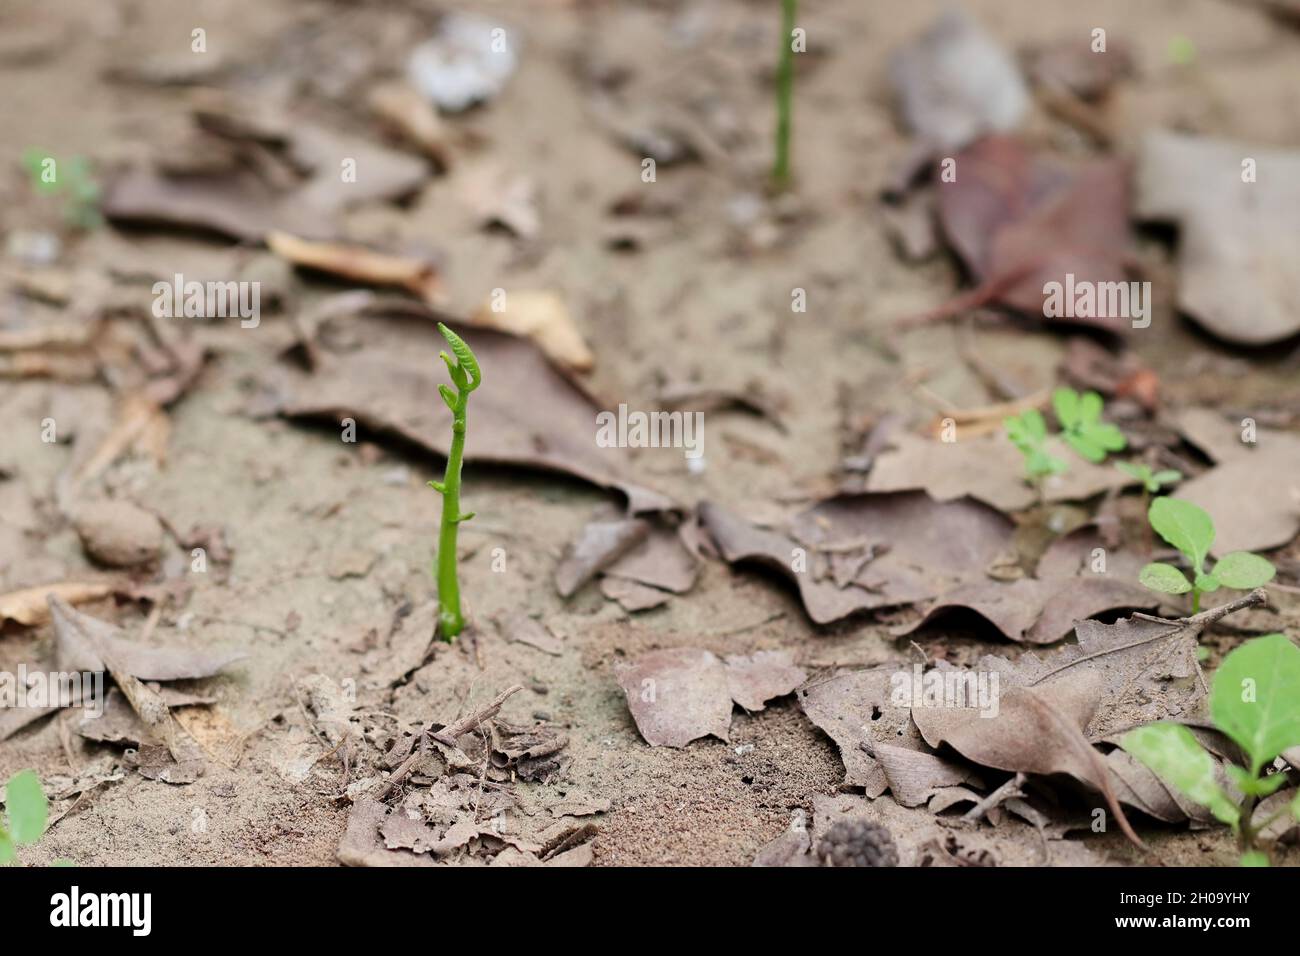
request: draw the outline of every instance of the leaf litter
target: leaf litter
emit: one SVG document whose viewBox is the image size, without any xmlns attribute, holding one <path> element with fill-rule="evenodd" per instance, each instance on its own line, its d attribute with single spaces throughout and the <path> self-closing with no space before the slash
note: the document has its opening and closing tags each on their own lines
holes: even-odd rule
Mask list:
<svg viewBox="0 0 1300 956">
<path fill-rule="evenodd" d="M 652 746 L 682 748 L 699 737 L 713 736 L 726 742 L 729 738 L 733 702 L 752 712 L 762 710 L 768 700 L 788 694 L 806 679 L 806 672 L 794 664 L 789 651 L 767 651 L 748 656 L 734 655 L 721 659 L 707 649 L 677 648 L 650 652 L 616 668 L 616 675 L 640 734 Z"/>
<path fill-rule="evenodd" d="M 522 466 L 570 475 L 625 495 L 632 513 L 673 509 L 672 500 L 628 478 L 622 449 L 598 447 L 593 439 L 598 408 L 588 393 L 551 364 L 532 343 L 503 333 L 482 330 L 474 333 L 475 353 L 485 374 L 512 383 L 509 391 L 485 392 L 474 408 L 474 428 L 465 448 L 466 461 Z M 368 314 L 347 320 L 357 336 L 357 346 L 340 352 L 321 348 L 323 364 L 310 375 L 284 369 L 272 385 L 279 413 L 291 418 L 354 419 L 359 425 L 400 438 L 444 457 L 449 449 L 450 413 L 437 395 L 427 356 L 437 354 L 434 322 L 411 316 L 389 318 Z"/>
</svg>

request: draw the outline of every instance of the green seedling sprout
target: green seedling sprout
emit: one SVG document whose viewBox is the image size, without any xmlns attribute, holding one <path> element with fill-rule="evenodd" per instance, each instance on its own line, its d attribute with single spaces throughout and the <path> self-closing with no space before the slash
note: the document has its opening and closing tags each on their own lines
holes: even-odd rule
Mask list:
<svg viewBox="0 0 1300 956">
<path fill-rule="evenodd" d="M 794 53 L 792 35 L 796 16 L 797 0 L 782 0 L 782 46 L 776 79 L 777 117 L 773 179 L 777 187 L 783 189 L 788 185 L 790 177 L 789 151 L 792 116 L 793 59 Z"/>
<path fill-rule="evenodd" d="M 1210 697 L 1210 714 L 1215 726 L 1241 748 L 1248 766 L 1224 764 L 1229 782 L 1242 794 L 1238 801 L 1216 780 L 1214 760 L 1184 724 L 1161 722 L 1140 727 L 1125 734 L 1119 745 L 1164 781 L 1210 811 L 1220 821 L 1232 827 L 1238 838 L 1242 866 L 1269 865 L 1268 851 L 1260 839 L 1273 823 L 1290 813 L 1300 820 L 1300 795 L 1257 826 L 1254 820 L 1256 803 L 1279 790 L 1287 780 L 1287 773 L 1264 773 L 1281 753 L 1300 744 L 1300 652 L 1284 634 L 1276 633 L 1251 640 L 1229 653 L 1214 676 Z"/>
<path fill-rule="evenodd" d="M 1142 513 L 1149 511 L 1151 496 L 1158 494 L 1162 486 L 1176 484 L 1183 479 L 1182 473 L 1176 470 L 1170 469 L 1155 471 L 1146 463 L 1132 462 L 1116 462 L 1114 467 L 1140 483 L 1142 490 Z M 1148 553 L 1154 548 L 1151 529 L 1148 523 L 1145 532 L 1146 545 Z"/>
<path fill-rule="evenodd" d="M 439 602 L 439 633 L 443 640 L 450 642 L 463 630 L 464 622 L 461 610 L 457 568 L 457 534 L 459 524 L 473 518 L 475 513 L 460 514 L 460 486 L 466 427 L 466 412 L 469 394 L 481 384 L 481 373 L 477 362 L 468 345 L 444 324 L 439 321 L 438 329 L 448 342 L 455 358 L 443 351 L 439 353 L 456 388 L 455 392 L 445 384 L 439 384 L 439 393 L 453 415 L 453 437 L 442 482 L 430 481 L 429 485 L 443 496 L 443 504 L 435 573 Z"/>
<path fill-rule="evenodd" d="M 5 817 L 0 819 L 0 866 L 13 864 L 17 857 L 17 847 L 34 843 L 44 834 L 48 817 L 48 803 L 37 774 L 31 770 L 22 770 L 8 779 L 5 791 Z"/>
<path fill-rule="evenodd" d="M 1179 551 L 1191 571 L 1191 579 L 1171 563 L 1155 562 L 1147 564 L 1140 572 L 1139 580 L 1147 588 L 1169 594 L 1193 593 L 1192 613 L 1199 613 L 1201 594 L 1215 592 L 1221 587 L 1248 590 L 1261 586 L 1273 578 L 1277 570 L 1267 559 L 1249 552 L 1232 552 L 1221 557 L 1209 572 L 1205 573 L 1205 563 L 1216 534 L 1212 519 L 1207 512 L 1190 502 L 1168 497 L 1158 497 L 1151 503 L 1148 514 L 1150 525 L 1165 541 Z"/>
<path fill-rule="evenodd" d="M 1126 440 L 1117 426 L 1100 421 L 1104 401 L 1097 392 L 1080 393 L 1068 388 L 1058 388 L 1053 392 L 1052 401 L 1054 411 L 1061 429 L 1061 437 L 1076 453 L 1089 462 L 1098 463 L 1104 461 L 1108 453 L 1120 451 L 1126 447 Z"/>
<path fill-rule="evenodd" d="M 1182 480 L 1183 476 L 1181 472 L 1171 469 L 1155 471 L 1146 463 L 1116 462 L 1115 467 L 1122 472 L 1140 483 L 1145 493 L 1149 495 L 1157 494 L 1163 486 L 1177 483 Z"/>
<path fill-rule="evenodd" d="M 1093 463 L 1102 462 L 1109 452 L 1122 450 L 1126 445 L 1125 437 L 1116 426 L 1100 421 L 1103 403 L 1100 395 L 1094 392 L 1081 394 L 1069 388 L 1057 388 L 1052 395 L 1053 410 L 1061 427 L 1060 437 L 1080 456 Z M 1008 437 L 1024 456 L 1027 480 L 1037 489 L 1041 501 L 1043 495 L 1043 482 L 1048 476 L 1068 471 L 1067 463 L 1048 452 L 1047 445 L 1049 436 L 1044 416 L 1036 409 L 1031 408 L 1019 415 L 1004 419 L 1004 426 Z"/>
<path fill-rule="evenodd" d="M 100 189 L 94 178 L 87 160 L 80 156 L 73 156 L 52 166 L 53 174 L 47 175 L 47 162 L 55 158 L 37 148 L 24 151 L 23 163 L 38 193 L 46 195 L 62 195 L 64 199 L 63 215 L 66 221 L 74 227 L 88 231 L 101 224 L 102 218 L 98 208 Z"/>
<path fill-rule="evenodd" d="M 1027 480 L 1035 487 L 1042 499 L 1042 482 L 1048 476 L 1066 471 L 1068 467 L 1066 462 L 1050 454 L 1045 447 L 1048 436 L 1047 427 L 1043 416 L 1036 408 L 1030 408 L 1019 415 L 1006 418 L 1004 424 L 1007 436 L 1023 455 Z"/>
</svg>

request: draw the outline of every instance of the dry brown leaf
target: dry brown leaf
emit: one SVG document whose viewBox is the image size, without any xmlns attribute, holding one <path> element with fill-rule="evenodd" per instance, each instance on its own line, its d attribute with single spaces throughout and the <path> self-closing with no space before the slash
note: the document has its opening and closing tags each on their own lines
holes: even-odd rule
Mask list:
<svg viewBox="0 0 1300 956">
<path fill-rule="evenodd" d="M 41 624 L 51 618 L 46 596 L 53 595 L 70 604 L 83 603 L 105 597 L 113 593 L 113 586 L 105 583 L 68 581 L 18 590 L 0 596 L 0 624 L 9 619 L 26 626 Z"/>
<path fill-rule="evenodd" d="M 600 586 L 603 595 L 607 598 L 615 601 L 627 612 L 634 613 L 655 608 L 664 605 L 672 596 L 664 591 L 630 580 L 606 575 L 602 578 Z"/>
<path fill-rule="evenodd" d="M 212 677 L 230 664 L 247 657 L 244 651 L 215 651 L 149 646 L 124 639 L 121 628 L 74 610 L 63 598 L 47 590 L 55 631 L 56 658 L 59 670 L 101 672 L 107 669 L 106 653 L 118 672 L 142 680 L 161 681 Z"/>
<path fill-rule="evenodd" d="M 1293 265 L 1300 259 L 1300 234 L 1294 225 L 1300 220 L 1300 152 L 1198 137 L 1165 131 L 1152 131 L 1143 138 L 1139 151 L 1136 178 L 1136 213 L 1143 219 L 1177 223 L 1179 230 L 1178 257 L 1178 306 L 1213 334 L 1236 344 L 1259 346 L 1285 339 L 1300 331 L 1300 277 Z M 1250 159 L 1254 175 L 1247 181 L 1246 161 Z"/>
<path fill-rule="evenodd" d="M 1037 579 L 1023 578 L 1009 583 L 992 580 L 978 581 L 946 592 L 925 610 L 924 619 L 900 632 L 909 635 L 947 611 L 963 608 L 978 613 L 1011 640 L 1033 644 L 1051 644 L 1068 637 L 1077 622 L 1108 611 L 1123 609 L 1155 610 L 1160 599 L 1148 590 L 1114 575 L 1084 574 Z"/>
<path fill-rule="evenodd" d="M 558 294 L 549 291 L 511 290 L 498 310 L 494 297 L 490 297 L 470 316 L 469 321 L 474 326 L 499 330 L 532 339 L 550 359 L 565 367 L 582 372 L 588 371 L 594 366 L 594 356 L 574 324 L 564 301 Z"/>
<path fill-rule="evenodd" d="M 842 495 L 822 502 L 792 519 L 787 533 L 762 529 L 707 501 L 701 507 L 701 519 L 727 562 L 757 561 L 777 569 L 796 583 L 809 617 L 816 623 L 829 623 L 858 611 L 928 601 L 965 582 L 983 579 L 984 571 L 1010 545 L 1012 523 L 986 506 L 965 499 L 939 504 L 920 491 L 889 494 Z M 833 573 L 836 564 L 846 566 L 838 576 Z"/>
<path fill-rule="evenodd" d="M 403 288 L 427 304 L 436 305 L 441 299 L 441 285 L 436 266 L 426 259 L 383 253 L 352 244 L 310 241 L 285 232 L 271 231 L 266 236 L 266 242 L 271 251 L 297 266 L 320 271 L 362 284 Z"/>
<path fill-rule="evenodd" d="M 487 330 L 460 329 L 476 354 L 487 386 L 476 392 L 470 406 L 465 461 L 524 466 L 571 475 L 626 495 L 631 513 L 674 510 L 674 501 L 627 478 L 627 449 L 599 447 L 595 441 L 597 407 L 589 395 L 555 368 L 532 343 L 503 333 Z M 360 425 L 404 439 L 441 455 L 447 454 L 452 433 L 450 413 L 436 391 L 446 378 L 435 357 L 446 342 L 438 335 L 431 316 L 383 316 L 368 314 L 347 320 L 357 337 L 356 347 L 337 353 L 322 348 L 325 365 L 312 375 L 284 368 L 278 410 L 289 417 L 352 418 Z M 492 388 L 491 381 L 508 387 Z"/>
<path fill-rule="evenodd" d="M 788 694 L 806 678 L 803 670 L 793 665 L 789 652 L 761 652 L 749 657 L 729 656 L 725 663 L 710 651 L 690 647 L 653 651 L 615 669 L 640 734 L 652 746 L 685 747 L 690 741 L 709 735 L 728 740 L 733 700 L 750 710 L 762 710 L 767 700 Z"/>
<path fill-rule="evenodd" d="M 1118 332 L 1130 327 L 1132 317 L 1106 315 L 1045 317 L 1046 285 L 1053 283 L 1081 288 L 1080 283 L 1126 283 L 1130 241 L 1127 172 L 1121 160 L 1096 160 L 1068 172 L 1031 153 L 1018 139 L 988 135 L 954 157 L 959 173 L 953 182 L 938 181 L 940 219 L 946 236 L 979 283 L 977 289 L 935 310 L 930 317 L 953 314 L 976 305 L 997 302 L 1048 321 L 1087 325 Z"/>
<path fill-rule="evenodd" d="M 1006 512 L 1020 511 L 1037 503 L 1039 497 L 1024 479 L 1024 458 L 1003 433 L 964 438 L 959 427 L 957 442 L 936 441 L 903 432 L 892 437 L 886 450 L 879 454 L 866 482 L 868 491 L 886 492 L 922 489 L 937 501 L 950 501 L 967 495 Z M 1062 442 L 1055 438 L 1048 441 L 1047 450 L 1071 465 L 1066 473 L 1048 476 L 1043 482 L 1044 496 L 1050 502 L 1083 500 L 1125 485 L 1129 480 L 1115 468 L 1083 461 Z"/>
<path fill-rule="evenodd" d="M 648 537 L 651 525 L 643 519 L 623 519 L 625 520 L 591 522 L 583 528 L 578 538 L 570 545 L 556 570 L 555 579 L 558 593 L 563 597 L 569 597 L 601 571 Z"/>
<path fill-rule="evenodd" d="M 403 139 L 433 161 L 442 171 L 450 168 L 450 132 L 437 113 L 417 91 L 405 83 L 391 82 L 377 85 L 370 92 L 368 100 L 372 112 Z"/>
<path fill-rule="evenodd" d="M 1014 684 L 998 691 L 996 713 L 991 715 L 974 706 L 913 706 L 912 717 L 928 745 L 935 748 L 947 744 L 974 763 L 998 769 L 1046 775 L 1064 773 L 1102 793 L 1126 836 L 1137 845 L 1142 845 L 1122 812 L 1106 762 L 1083 735 L 1083 729 L 1094 716 L 1101 685 L 1100 675 L 1083 670 L 1032 686 Z"/>
</svg>

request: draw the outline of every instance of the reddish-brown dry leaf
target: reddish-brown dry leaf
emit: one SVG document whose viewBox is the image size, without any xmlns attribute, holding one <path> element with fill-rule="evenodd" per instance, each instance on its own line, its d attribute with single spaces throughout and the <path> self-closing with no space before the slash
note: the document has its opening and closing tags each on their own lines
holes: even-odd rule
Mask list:
<svg viewBox="0 0 1300 956">
<path fill-rule="evenodd" d="M 1075 283 L 1127 282 L 1126 263 L 1130 241 L 1127 170 L 1119 160 L 1094 160 L 1070 172 L 1030 153 L 1020 140 L 1004 136 L 988 136 L 956 156 L 956 181 L 938 183 L 940 220 L 946 236 L 980 285 L 974 294 L 1035 316 L 1043 316 L 1047 282 L 1066 283 L 1067 274 L 1073 274 Z M 1129 316 L 1094 316 L 1058 320 L 1117 331 L 1130 326 Z"/>
</svg>

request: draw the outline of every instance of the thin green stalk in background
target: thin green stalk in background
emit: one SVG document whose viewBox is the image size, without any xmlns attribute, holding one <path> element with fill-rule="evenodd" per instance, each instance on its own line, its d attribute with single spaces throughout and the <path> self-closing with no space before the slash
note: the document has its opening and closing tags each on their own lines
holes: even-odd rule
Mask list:
<svg viewBox="0 0 1300 956">
<path fill-rule="evenodd" d="M 440 354 L 457 389 L 455 393 L 445 384 L 439 385 L 439 393 L 453 414 L 453 437 L 442 482 L 430 481 L 429 485 L 444 496 L 435 572 L 439 602 L 439 633 L 443 640 L 450 642 L 463 630 L 464 622 L 461 610 L 457 570 L 457 534 L 459 524 L 472 518 L 474 513 L 460 514 L 460 486 L 466 427 L 466 412 L 469 394 L 481 383 L 481 375 L 476 359 L 466 343 L 440 321 L 438 328 L 451 346 L 455 361 L 444 350 Z"/>
<path fill-rule="evenodd" d="M 788 185 L 790 176 L 789 161 L 789 149 L 791 126 L 793 71 L 793 34 L 796 12 L 797 0 L 782 0 L 783 15 L 782 46 L 776 82 L 777 99 L 776 155 L 773 173 L 775 184 L 781 189 Z"/>
</svg>

